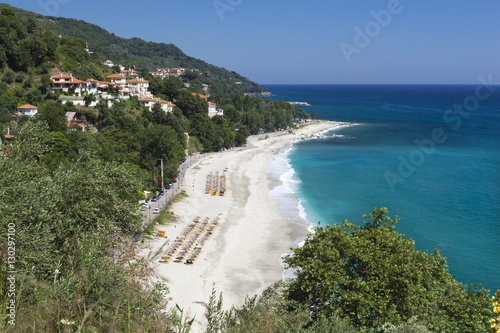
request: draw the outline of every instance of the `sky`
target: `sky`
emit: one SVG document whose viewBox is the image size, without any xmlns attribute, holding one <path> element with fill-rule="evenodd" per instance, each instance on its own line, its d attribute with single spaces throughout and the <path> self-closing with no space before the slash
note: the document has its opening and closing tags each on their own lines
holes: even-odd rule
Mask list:
<svg viewBox="0 0 500 333">
<path fill-rule="evenodd" d="M 500 82 L 500 0 L 309 0 L 145 0 L 141 1 L 121 0 L 0 0 L 23 9 L 47 15 L 78 19 L 98 25 L 118 36 L 126 38 L 138 37 L 148 41 L 173 43 L 188 55 L 237 72 L 259 84 L 476 84 L 479 76 L 491 75 L 496 82 Z"/>
</svg>

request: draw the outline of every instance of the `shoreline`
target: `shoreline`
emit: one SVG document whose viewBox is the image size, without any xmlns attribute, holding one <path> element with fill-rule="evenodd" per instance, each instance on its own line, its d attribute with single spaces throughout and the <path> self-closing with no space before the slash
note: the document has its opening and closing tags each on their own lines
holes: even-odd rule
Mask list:
<svg viewBox="0 0 500 333">
<path fill-rule="evenodd" d="M 259 294 L 271 284 L 283 278 L 282 255 L 287 253 L 298 237 L 305 237 L 308 231 L 305 225 L 300 231 L 289 218 L 278 211 L 278 203 L 271 193 L 276 187 L 284 185 L 281 179 L 273 179 L 270 175 L 275 158 L 282 150 L 292 146 L 295 140 L 314 138 L 319 134 L 348 124 L 328 121 L 317 121 L 290 132 L 276 132 L 249 137 L 247 147 L 233 149 L 208 156 L 189 168 L 182 189 L 186 191 L 188 197 L 172 205 L 170 210 L 182 218 L 181 222 L 171 226 L 156 226 L 156 230 L 165 230 L 167 238 L 154 237 L 147 242 L 139 256 L 149 259 L 155 276 L 166 283 L 170 290 L 169 295 L 190 317 L 194 316 L 193 331 L 199 331 L 206 325 L 204 314 L 213 286 L 217 293 L 222 292 L 224 299 L 224 308 L 229 309 L 232 305 L 239 306 L 243 304 L 246 295 L 251 296 Z M 187 225 L 197 217 L 221 220 L 211 237 L 202 245 L 202 251 L 192 265 L 172 262 L 160 263 L 161 258 Z M 212 196 L 204 192 L 207 177 L 211 172 L 227 175 L 227 196 Z"/>
</svg>

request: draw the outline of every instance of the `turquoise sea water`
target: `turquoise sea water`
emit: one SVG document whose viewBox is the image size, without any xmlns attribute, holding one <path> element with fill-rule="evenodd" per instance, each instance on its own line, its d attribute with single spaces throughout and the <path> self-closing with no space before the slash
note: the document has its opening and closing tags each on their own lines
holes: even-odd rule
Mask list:
<svg viewBox="0 0 500 333">
<path fill-rule="evenodd" d="M 300 215 L 311 224 L 336 224 L 345 219 L 358 224 L 362 223 L 361 215 L 371 212 L 375 207 L 388 206 L 390 216 L 398 215 L 401 219 L 397 226 L 398 231 L 415 240 L 417 249 L 432 251 L 437 247 L 448 261 L 450 271 L 457 280 L 469 284 L 480 284 L 489 289 L 500 289 L 500 86 L 488 87 L 461 85 L 440 86 L 422 85 L 268 85 L 269 90 L 277 95 L 272 99 L 307 102 L 312 106 L 302 107 L 309 112 L 316 111 L 320 119 L 354 122 L 360 125 L 341 128 L 324 134 L 322 139 L 300 141 L 276 157 L 273 173 L 285 183 L 272 194 L 278 201 L 279 209 L 287 214 L 293 222 L 299 223 Z"/>
</svg>

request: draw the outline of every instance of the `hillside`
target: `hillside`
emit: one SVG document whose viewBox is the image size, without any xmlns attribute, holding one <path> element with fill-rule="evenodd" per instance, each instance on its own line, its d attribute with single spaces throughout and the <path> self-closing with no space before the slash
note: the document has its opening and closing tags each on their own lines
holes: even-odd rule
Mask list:
<svg viewBox="0 0 500 333">
<path fill-rule="evenodd" d="M 0 4 L 0 10 L 5 7 L 11 8 L 15 12 L 16 16 L 24 20 L 31 18 L 47 31 L 59 35 L 81 39 L 87 43 L 90 50 L 98 54 L 102 62 L 108 59 L 127 67 L 134 67 L 143 73 L 165 67 L 182 67 L 196 71 L 196 77 L 204 83 L 210 85 L 213 93 L 227 93 L 231 94 L 264 92 L 268 89 L 250 80 L 235 72 L 209 64 L 204 61 L 187 55 L 175 45 L 162 43 L 147 42 L 139 38 L 124 39 L 96 25 L 79 20 L 58 17 L 46 16 L 16 8 L 6 4 Z M 237 84 L 234 82 L 242 82 Z"/>
</svg>

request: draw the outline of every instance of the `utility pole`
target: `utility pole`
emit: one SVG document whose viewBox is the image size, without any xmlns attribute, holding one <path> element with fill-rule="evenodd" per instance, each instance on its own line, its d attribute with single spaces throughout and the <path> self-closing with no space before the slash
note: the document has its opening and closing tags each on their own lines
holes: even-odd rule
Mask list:
<svg viewBox="0 0 500 333">
<path fill-rule="evenodd" d="M 161 188 L 165 187 L 164 186 L 164 181 L 163 160 L 162 158 L 159 159 L 157 159 L 161 161 Z"/>
</svg>

